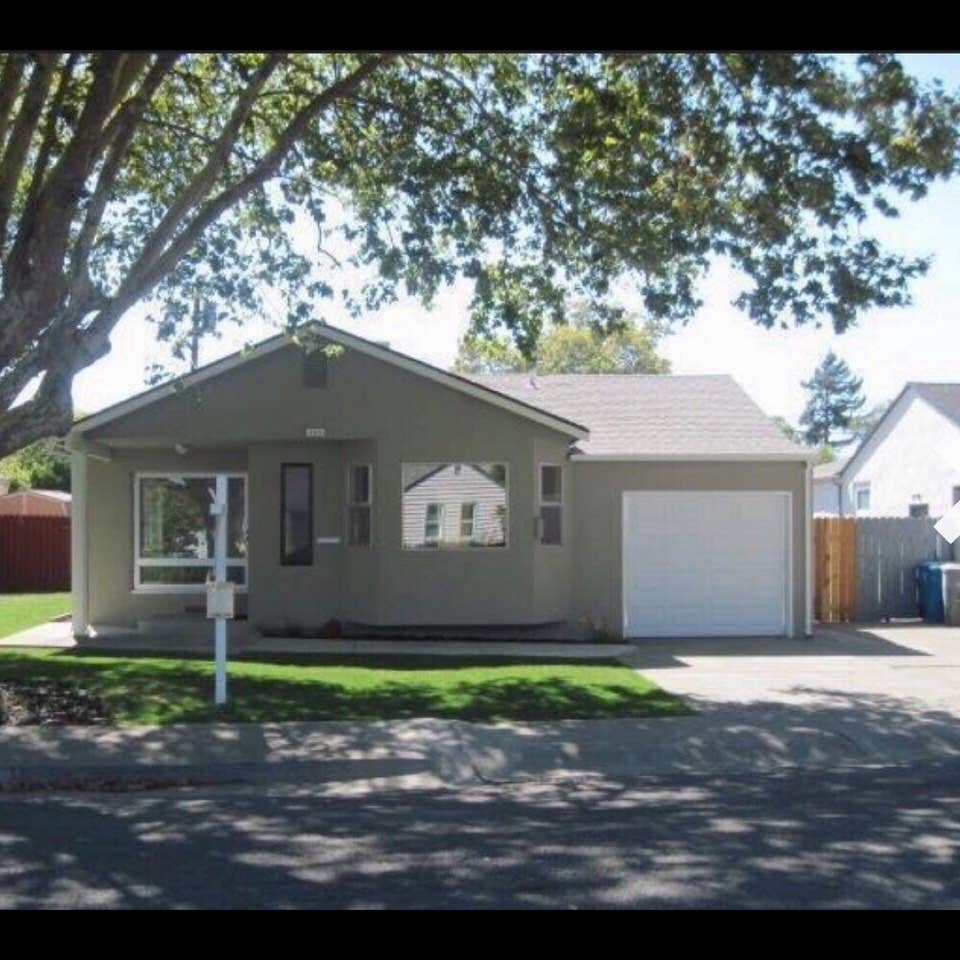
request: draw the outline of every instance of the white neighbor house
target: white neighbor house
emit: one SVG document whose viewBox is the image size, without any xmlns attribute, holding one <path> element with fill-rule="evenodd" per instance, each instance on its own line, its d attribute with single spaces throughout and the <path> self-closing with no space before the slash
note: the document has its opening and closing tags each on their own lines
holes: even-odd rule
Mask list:
<svg viewBox="0 0 960 960">
<path fill-rule="evenodd" d="M 818 515 L 862 516 L 919 516 L 942 517 L 960 498 L 960 383 L 910 383 L 904 387 L 883 418 L 846 463 L 821 465 L 814 472 L 814 513 Z"/>
</svg>

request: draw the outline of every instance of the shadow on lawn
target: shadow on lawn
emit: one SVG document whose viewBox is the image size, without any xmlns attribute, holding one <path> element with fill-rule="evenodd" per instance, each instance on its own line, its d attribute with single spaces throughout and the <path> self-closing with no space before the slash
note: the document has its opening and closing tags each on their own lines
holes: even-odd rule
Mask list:
<svg viewBox="0 0 960 960">
<path fill-rule="evenodd" d="M 105 699 L 116 722 L 183 723 L 218 720 L 250 722 L 339 720 L 364 721 L 426 717 L 483 721 L 580 719 L 689 714 L 683 702 L 655 686 L 645 687 L 595 677 L 580 681 L 556 676 L 513 677 L 454 680 L 435 684 L 413 680 L 380 680 L 361 685 L 294 676 L 255 677 L 233 674 L 229 680 L 229 705 L 216 711 L 211 702 L 213 677 L 209 661 L 120 658 L 61 652 L 41 657 L 7 654 L 0 661 L 0 678 L 77 684 Z M 423 658 L 379 658 L 310 658 L 305 666 L 350 666 L 390 671 L 442 669 L 451 672 L 489 665 L 505 666 L 510 664 L 499 658 L 426 664 Z M 282 665 L 271 657 L 270 666 Z"/>
</svg>

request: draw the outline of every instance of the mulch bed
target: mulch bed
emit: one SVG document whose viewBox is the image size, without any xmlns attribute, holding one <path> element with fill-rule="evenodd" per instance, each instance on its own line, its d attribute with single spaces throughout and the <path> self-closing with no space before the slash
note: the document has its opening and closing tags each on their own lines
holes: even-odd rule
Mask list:
<svg viewBox="0 0 960 960">
<path fill-rule="evenodd" d="M 75 686 L 52 682 L 32 683 L 4 680 L 0 682 L 0 725 L 21 726 L 26 725 L 77 724 L 109 724 L 111 719 L 109 711 L 102 699 Z"/>
</svg>

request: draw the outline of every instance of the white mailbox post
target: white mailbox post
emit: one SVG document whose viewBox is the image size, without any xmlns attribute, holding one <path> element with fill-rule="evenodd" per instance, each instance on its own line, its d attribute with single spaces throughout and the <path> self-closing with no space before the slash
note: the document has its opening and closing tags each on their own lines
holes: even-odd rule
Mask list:
<svg viewBox="0 0 960 960">
<path fill-rule="evenodd" d="M 215 704 L 220 705 L 225 704 L 227 699 L 227 620 L 234 617 L 234 584 L 227 580 L 227 540 L 226 515 L 228 488 L 228 478 L 224 475 L 217 475 L 210 512 L 215 519 L 213 580 L 207 582 L 207 617 L 215 620 Z"/>
</svg>

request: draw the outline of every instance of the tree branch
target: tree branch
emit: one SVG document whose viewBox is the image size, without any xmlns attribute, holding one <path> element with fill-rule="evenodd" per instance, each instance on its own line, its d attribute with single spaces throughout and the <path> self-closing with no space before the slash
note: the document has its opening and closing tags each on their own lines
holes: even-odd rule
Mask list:
<svg viewBox="0 0 960 960">
<path fill-rule="evenodd" d="M 6 54 L 2 73 L 0 73 L 0 156 L 2 156 L 13 108 L 20 91 L 20 85 L 26 61 L 24 54 L 14 53 Z"/>
<path fill-rule="evenodd" d="M 243 199 L 277 173 L 283 161 L 293 146 L 304 134 L 309 126 L 327 107 L 352 94 L 369 75 L 394 58 L 395 54 L 371 56 L 352 72 L 317 95 L 291 121 L 275 143 L 253 170 L 212 199 L 201 209 L 193 220 L 152 263 L 141 256 L 129 273 L 118 295 L 119 300 L 133 302 L 154 287 L 193 246 L 207 227 L 225 211 Z"/>
<path fill-rule="evenodd" d="M 232 112 L 206 162 L 171 205 L 142 250 L 138 262 L 146 266 L 159 254 L 180 225 L 184 217 L 207 196 L 231 151 L 243 125 L 249 117 L 257 97 L 272 74 L 285 58 L 279 54 L 269 54 L 236 101 Z"/>
<path fill-rule="evenodd" d="M 5 246 L 8 222 L 13 206 L 15 192 L 33 135 L 39 123 L 43 108 L 53 77 L 54 56 L 47 54 L 37 55 L 27 87 L 0 164 L 0 254 Z M 9 278 L 4 274 L 4 287 Z"/>
</svg>

